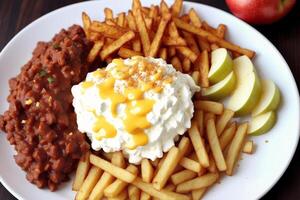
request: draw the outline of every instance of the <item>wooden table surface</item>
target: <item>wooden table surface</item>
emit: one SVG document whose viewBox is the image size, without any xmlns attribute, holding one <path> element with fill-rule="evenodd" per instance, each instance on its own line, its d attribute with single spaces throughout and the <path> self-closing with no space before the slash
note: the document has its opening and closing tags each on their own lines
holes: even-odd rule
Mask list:
<svg viewBox="0 0 300 200">
<path fill-rule="evenodd" d="M 61 7 L 74 3 L 79 2 L 79 0 L 0 0 L 0 50 L 2 50 L 7 43 L 11 40 L 14 35 L 27 25 L 44 14 Z M 296 6 L 288 16 L 279 22 L 272 25 L 264 26 L 255 26 L 258 30 L 268 38 L 279 50 L 283 54 L 293 73 L 299 88 L 300 70 L 300 63 L 299 59 L 300 55 L 300 2 L 298 2 Z M 297 148 L 297 151 L 288 169 L 280 180 L 265 196 L 262 200 L 273 199 L 297 200 L 300 199 L 300 148 Z M 225 1 L 221 0 L 193 0 L 199 2 L 219 8 L 223 10 L 228 11 Z M 12 200 L 16 199 L 0 184 L 0 200 Z M 288 147 L 278 147 L 278 151 L 281 148 L 290 148 Z"/>
</svg>

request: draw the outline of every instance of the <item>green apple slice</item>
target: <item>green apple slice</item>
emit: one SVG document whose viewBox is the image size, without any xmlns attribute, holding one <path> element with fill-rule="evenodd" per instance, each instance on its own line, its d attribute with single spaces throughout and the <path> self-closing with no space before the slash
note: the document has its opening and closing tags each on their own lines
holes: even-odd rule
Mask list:
<svg viewBox="0 0 300 200">
<path fill-rule="evenodd" d="M 254 108 L 252 112 L 252 116 L 256 116 L 260 114 L 265 113 L 272 110 L 276 110 L 280 102 L 280 92 L 278 88 L 273 81 L 269 80 L 263 80 L 261 81 L 262 91 L 261 96 L 259 101 L 258 102 L 258 103 Z"/>
<path fill-rule="evenodd" d="M 218 100 L 223 98 L 227 96 L 234 90 L 236 81 L 236 77 L 234 72 L 233 71 L 227 75 L 223 80 L 207 88 L 204 88 L 200 91 L 202 91 L 202 96 L 206 97 L 212 100 Z"/>
<path fill-rule="evenodd" d="M 269 112 L 255 116 L 256 117 L 253 117 L 249 124 L 248 133 L 248 134 L 255 135 L 260 135 L 265 133 L 271 129 L 274 125 L 276 122 L 276 115 L 274 111 L 269 111 Z"/>
<path fill-rule="evenodd" d="M 225 48 L 219 48 L 211 52 L 211 65 L 212 63 L 210 70 L 208 74 L 209 81 L 214 84 L 224 79 L 232 70 L 232 60 L 228 52 Z"/>
<path fill-rule="evenodd" d="M 237 80 L 235 89 L 230 97 L 228 104 L 228 109 L 234 110 L 236 115 L 244 115 L 249 114 L 257 103 L 260 97 L 261 93 L 261 86 L 260 81 L 257 75 L 254 67 L 250 59 L 246 56 L 240 56 L 233 61 L 233 69 L 236 75 Z"/>
</svg>

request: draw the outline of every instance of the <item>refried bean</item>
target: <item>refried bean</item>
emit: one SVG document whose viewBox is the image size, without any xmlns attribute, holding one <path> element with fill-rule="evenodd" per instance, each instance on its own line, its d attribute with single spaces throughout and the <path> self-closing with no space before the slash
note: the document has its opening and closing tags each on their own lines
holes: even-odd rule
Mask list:
<svg viewBox="0 0 300 200">
<path fill-rule="evenodd" d="M 68 30 L 62 30 L 49 42 L 38 42 L 37 46 L 33 52 L 33 56 L 29 62 L 23 66 L 19 75 L 9 80 L 10 94 L 7 99 L 9 103 L 9 108 L 4 114 L 0 116 L 0 128 L 7 133 L 7 140 L 14 146 L 17 153 L 14 157 L 16 162 L 21 168 L 27 172 L 26 177 L 29 181 L 41 188 L 46 187 L 53 191 L 57 188 L 58 184 L 64 181 L 68 180 L 68 174 L 75 169 L 79 159 L 85 152 L 89 150 L 89 145 L 86 141 L 85 135 L 78 131 L 76 121 L 76 117 L 72 105 L 72 98 L 71 89 L 72 85 L 77 84 L 84 79 L 88 71 L 88 66 L 86 58 L 91 46 L 87 40 L 81 27 L 73 24 Z"/>
</svg>

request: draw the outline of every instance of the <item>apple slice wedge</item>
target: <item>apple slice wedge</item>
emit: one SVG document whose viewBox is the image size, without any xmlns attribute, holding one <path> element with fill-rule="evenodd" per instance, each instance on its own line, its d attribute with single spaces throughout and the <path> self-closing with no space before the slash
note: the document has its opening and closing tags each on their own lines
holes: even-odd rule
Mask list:
<svg viewBox="0 0 300 200">
<path fill-rule="evenodd" d="M 280 102 L 280 92 L 278 88 L 273 81 L 269 80 L 262 80 L 261 83 L 262 91 L 260 99 L 258 102 L 258 103 L 254 108 L 252 112 L 252 116 L 257 116 L 257 115 L 265 113 L 272 110 L 276 110 Z"/>
<path fill-rule="evenodd" d="M 261 86 L 260 81 L 257 75 L 254 67 L 250 59 L 246 56 L 240 56 L 233 61 L 233 69 L 236 75 L 237 80 L 235 89 L 230 97 L 227 108 L 234 111 L 237 116 L 249 114 L 257 103 L 260 97 L 261 91 Z"/>
<path fill-rule="evenodd" d="M 211 66 L 210 70 L 208 74 L 209 81 L 214 84 L 217 83 L 222 80 L 232 71 L 232 67 L 233 63 L 231 57 L 228 52 L 225 48 L 219 48 L 211 52 Z"/>
<path fill-rule="evenodd" d="M 249 124 L 248 133 L 255 136 L 263 134 L 270 130 L 274 125 L 276 122 L 276 115 L 274 111 L 269 111 L 269 112 L 255 116 L 256 117 L 253 117 Z"/>
<path fill-rule="evenodd" d="M 203 88 L 202 91 L 202 96 L 206 97 L 212 100 L 218 100 L 223 98 L 227 96 L 234 90 L 236 82 L 236 77 L 234 72 L 233 71 L 227 75 L 224 79 L 217 83 L 207 88 Z"/>
</svg>

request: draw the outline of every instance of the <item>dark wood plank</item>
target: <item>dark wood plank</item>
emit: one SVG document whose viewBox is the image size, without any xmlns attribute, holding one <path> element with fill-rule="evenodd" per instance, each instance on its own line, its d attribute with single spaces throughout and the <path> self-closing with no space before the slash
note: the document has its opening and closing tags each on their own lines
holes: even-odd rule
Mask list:
<svg viewBox="0 0 300 200">
<path fill-rule="evenodd" d="M 14 35 L 27 25 L 39 17 L 53 10 L 69 4 L 79 2 L 79 0 L 34 0 L 36 1 L 28 0 L 0 0 L 0 50 L 4 47 Z M 293 73 L 298 84 L 299 84 L 300 74 L 300 62 L 298 62 L 300 49 L 300 2 L 297 2 L 296 6 L 290 14 L 284 19 L 272 25 L 264 26 L 255 26 L 258 30 L 268 38 L 280 51 L 287 61 Z M 300 199 L 300 148 L 298 148 L 289 168 L 280 180 L 273 188 L 262 200 L 282 200 L 280 199 L 296 200 Z M 215 0 L 194 0 L 194 1 L 206 4 L 228 11 L 225 1 Z M 0 184 L 0 200 L 15 200 L 15 198 Z M 281 147 L 285 149 L 289 147 Z"/>
</svg>

